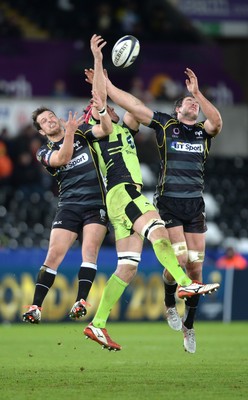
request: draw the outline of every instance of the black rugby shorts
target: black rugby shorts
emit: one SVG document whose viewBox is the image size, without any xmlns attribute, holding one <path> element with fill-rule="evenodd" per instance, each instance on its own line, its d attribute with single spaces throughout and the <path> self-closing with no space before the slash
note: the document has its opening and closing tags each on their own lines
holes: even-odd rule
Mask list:
<svg viewBox="0 0 248 400">
<path fill-rule="evenodd" d="M 164 220 L 166 228 L 170 228 L 178 226 L 183 226 L 184 232 L 195 233 L 203 233 L 207 231 L 206 221 L 205 206 L 204 200 L 202 197 L 196 198 L 173 198 L 162 196 L 156 200 L 156 206 L 162 219 Z"/>
<path fill-rule="evenodd" d="M 60 228 L 68 230 L 79 234 L 82 230 L 85 225 L 95 223 L 108 227 L 108 219 L 106 209 L 105 207 L 87 209 L 78 205 L 74 206 L 69 206 L 64 206 L 58 208 L 52 224 L 52 229 Z"/>
</svg>

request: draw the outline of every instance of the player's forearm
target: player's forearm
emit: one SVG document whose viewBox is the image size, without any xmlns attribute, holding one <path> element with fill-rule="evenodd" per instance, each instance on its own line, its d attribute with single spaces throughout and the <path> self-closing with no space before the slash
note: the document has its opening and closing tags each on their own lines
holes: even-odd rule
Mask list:
<svg viewBox="0 0 248 400">
<path fill-rule="evenodd" d="M 112 121 L 109 115 L 106 110 L 106 114 L 103 114 L 99 113 L 100 119 L 100 123 L 102 131 L 104 134 L 106 136 L 112 133 L 113 129 L 113 126 Z"/>
<path fill-rule="evenodd" d="M 111 100 L 134 116 L 137 121 L 145 125 L 149 125 L 153 116 L 153 112 L 140 100 L 131 94 L 120 89 L 115 86 L 108 79 L 107 84 L 107 93 Z"/>
<path fill-rule="evenodd" d="M 66 131 L 63 143 L 60 149 L 57 154 L 59 164 L 61 165 L 65 165 L 66 164 L 71 160 L 73 153 L 74 135 L 70 134 L 69 135 Z"/>
<path fill-rule="evenodd" d="M 96 59 L 94 61 L 94 74 L 92 86 L 93 90 L 97 91 L 102 100 L 102 101 L 106 102 L 107 95 L 106 82 L 103 69 L 102 60 Z"/>
<path fill-rule="evenodd" d="M 129 93 L 122 90 L 117 87 L 109 80 L 107 82 L 107 93 L 113 102 L 130 112 L 132 112 L 137 105 L 139 105 L 143 104 L 139 99 Z"/>
<path fill-rule="evenodd" d="M 201 110 L 204 115 L 209 121 L 216 132 L 217 133 L 221 130 L 222 126 L 222 118 L 219 111 L 218 110 L 199 90 L 196 95 L 195 93 L 194 97 L 198 102 L 200 106 Z"/>
</svg>

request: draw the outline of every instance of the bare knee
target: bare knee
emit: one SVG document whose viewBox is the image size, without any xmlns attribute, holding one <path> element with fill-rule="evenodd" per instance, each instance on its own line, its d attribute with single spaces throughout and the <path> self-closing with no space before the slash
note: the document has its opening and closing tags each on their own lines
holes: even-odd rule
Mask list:
<svg viewBox="0 0 248 400">
<path fill-rule="evenodd" d="M 48 266 L 48 267 L 52 269 L 57 270 L 57 269 L 63 260 L 65 255 L 65 253 L 60 250 L 61 249 L 55 246 L 51 246 L 48 251 L 44 264 Z"/>
<path fill-rule="evenodd" d="M 129 283 L 133 280 L 136 275 L 137 271 L 137 267 L 135 267 L 127 264 L 125 265 L 118 265 L 116 269 L 115 274 L 116 275 L 122 280 L 127 283 Z"/>
<path fill-rule="evenodd" d="M 83 256 L 83 260 L 86 262 L 96 263 L 100 247 L 101 246 L 94 243 L 92 243 L 83 246 L 82 254 Z"/>
</svg>

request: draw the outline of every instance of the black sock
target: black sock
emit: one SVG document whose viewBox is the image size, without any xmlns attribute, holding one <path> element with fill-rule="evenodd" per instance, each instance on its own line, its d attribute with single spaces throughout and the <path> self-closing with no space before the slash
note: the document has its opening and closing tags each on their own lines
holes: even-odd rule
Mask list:
<svg viewBox="0 0 248 400">
<path fill-rule="evenodd" d="M 166 307 L 175 307 L 176 302 L 175 297 L 175 295 L 177 287 L 177 283 L 173 282 L 169 283 L 163 275 L 164 287 L 165 295 L 165 299 L 164 299 Z"/>
<path fill-rule="evenodd" d="M 83 262 L 78 273 L 78 292 L 77 296 L 76 301 L 78 301 L 82 299 L 86 300 L 90 291 L 91 288 L 96 275 L 97 267 L 97 265 L 92 263 Z"/>
<path fill-rule="evenodd" d="M 200 297 L 200 295 L 196 295 L 192 297 L 187 299 L 185 303 L 185 312 L 183 320 L 183 323 L 186 328 L 191 329 L 193 328 L 194 321 L 197 309 L 198 304 Z"/>
<path fill-rule="evenodd" d="M 33 300 L 33 304 L 38 306 L 40 308 L 49 290 L 52 286 L 54 282 L 57 272 L 58 271 L 53 270 L 48 267 L 44 265 L 43 265 L 40 270 L 37 278 L 34 296 Z"/>
</svg>

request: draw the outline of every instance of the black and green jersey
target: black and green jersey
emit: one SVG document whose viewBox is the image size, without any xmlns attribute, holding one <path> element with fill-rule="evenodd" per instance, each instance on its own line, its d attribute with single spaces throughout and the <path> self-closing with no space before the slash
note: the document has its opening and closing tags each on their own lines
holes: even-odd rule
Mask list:
<svg viewBox="0 0 248 400">
<path fill-rule="evenodd" d="M 106 180 L 107 190 L 108 191 L 116 185 L 124 182 L 142 185 L 142 175 L 133 136 L 137 133 L 129 129 L 124 124 L 123 126 L 113 123 L 113 132 L 108 136 L 98 141 L 94 141 L 94 147 L 98 155 L 100 167 L 104 178 Z"/>
<path fill-rule="evenodd" d="M 156 194 L 169 197 L 184 198 L 190 198 L 201 197 L 204 189 L 204 165 L 210 150 L 211 142 L 212 137 L 205 131 L 203 121 L 192 125 L 188 125 L 181 123 L 167 114 L 159 112 L 154 112 L 153 118 L 149 126 L 156 131 L 156 139 L 160 157 L 160 171 Z"/>
<path fill-rule="evenodd" d="M 57 181 L 59 189 L 59 200 L 58 207 L 71 204 L 75 205 L 78 204 L 87 208 L 91 207 L 92 208 L 105 205 L 105 191 L 100 172 L 96 152 L 92 146 L 92 142 L 95 138 L 92 133 L 92 126 L 84 123 L 76 132 L 74 136 L 74 150 L 71 160 L 65 165 L 54 168 L 49 165 L 50 158 L 53 151 L 59 150 L 63 142 L 63 138 L 60 142 L 49 142 L 41 147 L 37 153 L 37 158 L 51 175 L 55 177 Z"/>
</svg>

